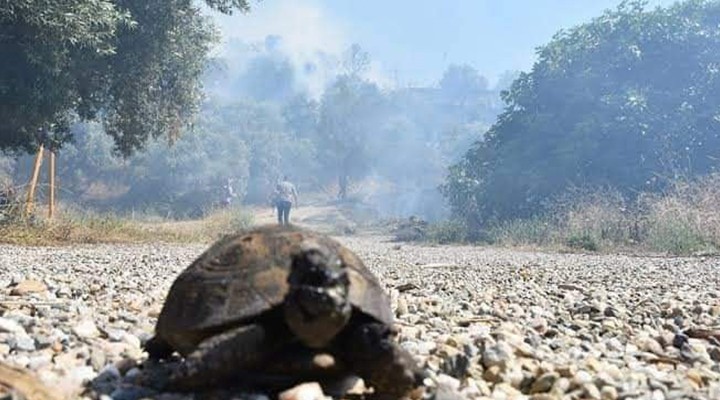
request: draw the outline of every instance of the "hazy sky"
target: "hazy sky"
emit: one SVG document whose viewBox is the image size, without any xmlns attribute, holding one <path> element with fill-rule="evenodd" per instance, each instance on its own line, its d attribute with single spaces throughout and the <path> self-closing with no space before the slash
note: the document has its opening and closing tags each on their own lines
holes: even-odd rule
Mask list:
<svg viewBox="0 0 720 400">
<path fill-rule="evenodd" d="M 375 62 L 374 73 L 379 79 L 396 80 L 401 84 L 432 84 L 438 81 L 447 65 L 451 63 L 466 63 L 475 67 L 492 81 L 505 70 L 527 70 L 532 64 L 536 47 L 549 41 L 555 32 L 589 20 L 606 9 L 616 7 L 620 0 L 384 0 L 264 0 L 253 3 L 254 9 L 250 14 L 219 19 L 226 37 L 237 37 L 252 40 L 260 40 L 268 34 L 283 35 L 287 50 L 303 60 L 312 59 L 318 50 L 336 55 L 355 41 L 370 53 Z M 673 0 L 650 0 L 651 5 L 670 4 Z"/>
</svg>

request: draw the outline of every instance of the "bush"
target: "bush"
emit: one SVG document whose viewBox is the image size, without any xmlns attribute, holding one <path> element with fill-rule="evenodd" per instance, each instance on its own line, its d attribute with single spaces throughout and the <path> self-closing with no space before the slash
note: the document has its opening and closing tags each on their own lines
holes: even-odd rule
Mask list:
<svg viewBox="0 0 720 400">
<path fill-rule="evenodd" d="M 541 216 L 525 219 L 519 219 L 504 221 L 497 221 L 490 224 L 481 234 L 484 240 L 492 244 L 506 245 L 510 246 L 535 245 L 547 245 L 552 244 L 555 233 L 553 227 L 547 218 Z"/>
<path fill-rule="evenodd" d="M 247 212 L 244 208 L 234 206 L 225 208 L 218 208 L 210 211 L 204 220 L 206 224 L 205 228 L 206 236 L 213 238 L 220 238 L 226 235 L 230 235 L 236 233 L 249 227 L 253 224 L 253 217 L 251 213 Z"/>
<path fill-rule="evenodd" d="M 429 241 L 441 244 L 454 243 L 464 243 L 469 240 L 467 227 L 460 221 L 452 221 L 444 221 L 432 223 L 427 227 L 427 238 Z"/>
<path fill-rule="evenodd" d="M 462 241 L 468 238 L 481 239 L 490 243 L 513 246 L 529 245 L 552 246 L 566 246 L 573 249 L 595 251 L 637 246 L 644 249 L 679 255 L 718 251 L 720 247 L 720 174 L 714 174 L 693 180 L 680 180 L 673 182 L 671 189 L 661 194 L 641 194 L 631 203 L 617 191 L 610 188 L 575 188 L 556 198 L 546 209 L 550 211 L 538 216 L 522 219 L 500 220 L 485 224 L 482 230 L 474 232 L 460 224 L 456 225 L 455 229 L 462 227 L 463 232 L 442 236 L 451 241 Z"/>
<path fill-rule="evenodd" d="M 715 173 L 696 180 L 681 180 L 674 182 L 672 189 L 662 195 L 645 195 L 641 200 L 647 216 L 647 244 L 652 250 L 665 251 L 675 254 L 689 254 L 701 251 L 714 251 L 720 248 L 720 174 Z"/>
<path fill-rule="evenodd" d="M 595 186 L 609 184 L 630 198 L 640 192 L 665 190 L 667 182 L 662 176 L 707 174 L 718 169 L 717 154 L 720 142 L 713 116 L 720 105 L 718 81 L 710 71 L 715 61 L 706 56 L 720 47 L 720 35 L 709 35 L 705 32 L 716 32 L 720 1 L 682 1 L 672 6 L 651 8 L 642 0 L 627 1 L 586 23 L 558 32 L 550 42 L 538 49 L 536 61 L 530 70 L 521 74 L 502 95 L 506 108 L 490 128 L 449 171 L 443 190 L 456 216 L 479 226 L 491 218 L 527 218 L 546 212 L 544 204 L 574 185 L 589 184 Z M 628 232 L 621 226 L 620 236 Z M 622 236 L 611 241 L 623 242 Z M 679 64 L 668 60 L 685 60 Z"/>
<path fill-rule="evenodd" d="M 702 233 L 696 230 L 694 225 L 688 221 L 680 219 L 669 219 L 667 220 L 655 220 L 650 227 L 647 240 L 647 244 L 650 249 L 674 254 L 685 255 L 708 250 L 712 248 Z"/>
<path fill-rule="evenodd" d="M 578 236 L 571 236 L 566 239 L 566 245 L 571 248 L 575 249 L 579 249 L 591 251 L 596 251 L 600 248 L 597 242 L 591 235 L 586 234 Z"/>
</svg>

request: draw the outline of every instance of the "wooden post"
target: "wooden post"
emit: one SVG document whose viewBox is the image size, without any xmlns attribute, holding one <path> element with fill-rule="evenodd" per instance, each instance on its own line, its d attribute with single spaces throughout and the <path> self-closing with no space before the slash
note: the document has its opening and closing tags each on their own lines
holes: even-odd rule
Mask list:
<svg viewBox="0 0 720 400">
<path fill-rule="evenodd" d="M 53 219 L 55 208 L 55 153 L 53 150 L 49 150 L 49 181 L 50 185 L 49 192 L 49 206 L 48 217 Z"/>
<path fill-rule="evenodd" d="M 33 205 L 36 187 L 39 175 L 44 149 L 43 145 L 41 144 L 36 155 L 28 192 L 25 212 L 26 216 L 29 216 Z"/>
</svg>

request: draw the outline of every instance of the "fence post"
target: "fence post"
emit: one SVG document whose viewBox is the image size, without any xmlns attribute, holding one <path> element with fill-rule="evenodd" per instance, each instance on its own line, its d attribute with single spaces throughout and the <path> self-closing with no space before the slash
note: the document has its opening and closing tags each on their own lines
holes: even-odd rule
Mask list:
<svg viewBox="0 0 720 400">
<path fill-rule="evenodd" d="M 44 146 L 41 144 L 36 155 L 28 192 L 26 205 L 25 212 L 25 217 L 29 216 L 32 209 L 38 179 L 44 150 Z"/>
<path fill-rule="evenodd" d="M 49 181 L 50 185 L 49 192 L 49 209 L 48 214 L 49 218 L 53 218 L 55 209 L 55 163 L 56 159 L 55 156 L 55 152 L 51 148 L 49 151 Z"/>
</svg>

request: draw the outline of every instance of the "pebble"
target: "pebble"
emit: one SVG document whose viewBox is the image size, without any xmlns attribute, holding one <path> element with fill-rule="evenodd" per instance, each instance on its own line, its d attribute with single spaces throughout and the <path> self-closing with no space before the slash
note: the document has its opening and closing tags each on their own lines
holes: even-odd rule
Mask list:
<svg viewBox="0 0 720 400">
<path fill-rule="evenodd" d="M 18 322 L 12 319 L 0 317 L 0 332 L 10 333 L 17 334 L 25 334 L 26 332 L 23 326 Z"/>
<path fill-rule="evenodd" d="M 637 398 L 649 399 L 720 398 L 720 378 L 716 364 L 720 361 L 720 343 L 688 337 L 685 328 L 714 329 L 720 312 L 720 294 L 708 282 L 719 281 L 718 258 L 672 258 L 612 255 L 563 254 L 464 246 L 426 246 L 406 243 L 399 247 L 372 236 L 343 236 L 342 241 L 357 252 L 386 288 L 413 287 L 393 295 L 400 342 L 439 382 L 438 400 L 481 399 L 524 399 L 545 400 L 567 398 L 610 400 Z M 29 367 L 49 382 L 61 382 L 57 389 L 67 390 L 68 398 L 78 398 L 84 382 L 90 381 L 103 390 L 90 398 L 190 400 L 180 395 L 155 395 L 142 386 L 146 371 L 141 342 L 151 335 L 163 300 L 175 276 L 208 246 L 146 244 L 142 245 L 102 245 L 48 248 L 0 246 L 0 275 L 17 295 L 59 301 L 49 306 L 0 308 L 0 356 L 14 365 Z"/>
<path fill-rule="evenodd" d="M 47 291 L 47 286 L 43 283 L 37 280 L 29 279 L 20 282 L 15 286 L 11 289 L 10 294 L 14 296 L 23 296 L 34 293 L 39 293 Z"/>
<path fill-rule="evenodd" d="M 34 339 L 26 334 L 19 335 L 15 335 L 11 337 L 8 341 L 8 345 L 10 346 L 11 350 L 15 350 L 19 351 L 30 352 L 35 351 L 36 348 Z"/>
<path fill-rule="evenodd" d="M 98 337 L 100 333 L 95 324 L 92 320 L 86 319 L 81 321 L 73 327 L 72 332 L 80 338 L 86 339 Z"/>
</svg>

